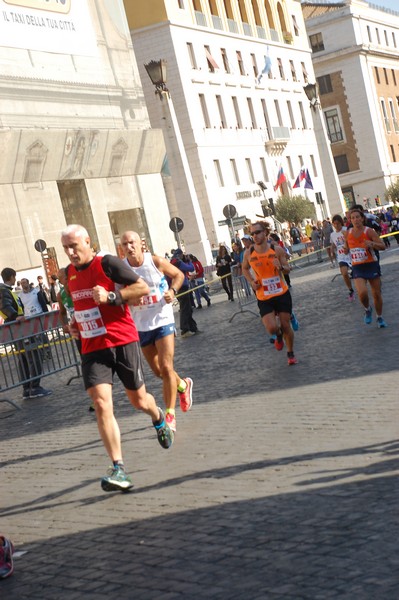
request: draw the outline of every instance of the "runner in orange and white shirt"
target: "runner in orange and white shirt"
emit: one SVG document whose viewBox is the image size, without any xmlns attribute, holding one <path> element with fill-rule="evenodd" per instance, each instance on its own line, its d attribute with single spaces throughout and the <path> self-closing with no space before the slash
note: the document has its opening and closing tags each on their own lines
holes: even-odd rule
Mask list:
<svg viewBox="0 0 399 600">
<path fill-rule="evenodd" d="M 377 324 L 379 328 L 384 328 L 387 326 L 382 316 L 383 301 L 381 291 L 381 273 L 375 250 L 385 250 L 385 245 L 375 230 L 365 226 L 365 217 L 362 210 L 356 208 L 350 211 L 350 219 L 353 226 L 345 232 L 346 241 L 344 246 L 346 253 L 350 252 L 352 264 L 352 277 L 355 283 L 356 290 L 360 300 L 365 309 L 364 320 L 365 324 L 371 324 L 372 320 L 372 307 L 370 306 L 367 282 L 369 282 L 374 302 L 374 306 L 377 314 Z"/>
<path fill-rule="evenodd" d="M 279 246 L 268 243 L 268 238 L 270 231 L 267 223 L 259 221 L 252 224 L 250 234 L 254 240 L 254 244 L 245 251 L 242 266 L 242 272 L 256 294 L 260 313 L 262 321 L 270 336 L 276 334 L 275 346 L 278 351 L 283 350 L 285 340 L 287 350 L 288 365 L 293 365 L 297 363 L 293 350 L 294 333 L 291 327 L 292 298 L 283 274 L 290 271 L 285 251 Z M 278 313 L 280 325 L 277 320 Z"/>
<path fill-rule="evenodd" d="M 348 296 L 348 300 L 352 302 L 355 300 L 354 289 L 353 291 L 350 273 L 352 264 L 350 255 L 347 250 L 345 232 L 348 230 L 344 226 L 343 218 L 338 213 L 332 217 L 332 223 L 335 230 L 331 234 L 330 240 L 336 256 L 342 277 L 349 292 Z"/>
</svg>

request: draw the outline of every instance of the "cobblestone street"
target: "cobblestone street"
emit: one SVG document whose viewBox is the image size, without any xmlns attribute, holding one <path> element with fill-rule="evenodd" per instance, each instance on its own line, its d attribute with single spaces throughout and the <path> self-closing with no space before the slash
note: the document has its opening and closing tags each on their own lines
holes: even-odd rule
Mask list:
<svg viewBox="0 0 399 600">
<path fill-rule="evenodd" d="M 202 334 L 176 341 L 176 371 L 194 379 L 194 405 L 189 413 L 176 412 L 178 430 L 173 448 L 165 452 L 159 445 L 148 417 L 131 409 L 118 382 L 114 387 L 115 412 L 122 431 L 125 464 L 136 485 L 130 494 L 104 493 L 99 484 L 109 464 L 80 379 L 66 386 L 71 370 L 43 380 L 43 384 L 54 391 L 51 397 L 22 402 L 20 388 L 9 396 L 23 408 L 18 412 L 6 403 L 0 403 L 1 532 L 13 540 L 17 551 L 14 576 L 0 582 L 0 598 L 7 600 L 174 600 L 235 600 L 286 599 L 394 600 L 399 598 L 398 424 L 399 254 L 396 246 L 382 256 L 385 329 L 364 325 L 360 302 L 349 303 L 342 279 L 325 263 L 292 271 L 294 309 L 301 326 L 294 340 L 298 365 L 288 368 L 286 352 L 277 352 L 269 342 L 258 315 L 239 313 L 238 302 L 230 303 L 223 291 L 212 295 L 212 306 L 194 314 Z M 162 404 L 160 382 L 147 372 L 147 387 Z"/>
</svg>

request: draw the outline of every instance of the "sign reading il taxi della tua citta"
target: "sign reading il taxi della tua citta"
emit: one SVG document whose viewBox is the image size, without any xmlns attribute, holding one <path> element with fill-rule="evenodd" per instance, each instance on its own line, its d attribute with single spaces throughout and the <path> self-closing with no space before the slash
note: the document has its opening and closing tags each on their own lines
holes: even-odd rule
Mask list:
<svg viewBox="0 0 399 600">
<path fill-rule="evenodd" d="M 98 53 L 95 34 L 86 0 L 0 0 L 0 46 L 10 47 L 67 54 L 86 55 L 93 56 Z"/>
</svg>

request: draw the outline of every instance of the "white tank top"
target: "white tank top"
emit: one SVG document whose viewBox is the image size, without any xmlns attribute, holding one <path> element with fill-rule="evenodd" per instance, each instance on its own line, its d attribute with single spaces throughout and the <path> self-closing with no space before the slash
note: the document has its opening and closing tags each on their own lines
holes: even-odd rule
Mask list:
<svg viewBox="0 0 399 600">
<path fill-rule="evenodd" d="M 167 304 L 163 296 L 169 288 L 165 275 L 158 270 L 153 261 L 151 253 L 144 253 L 144 259 L 143 264 L 139 267 L 130 267 L 127 257 L 123 261 L 138 275 L 145 280 L 150 289 L 150 293 L 142 298 L 142 303 L 138 306 L 129 306 L 138 331 L 141 332 L 150 331 L 169 324 L 174 323 L 174 316 L 172 304 Z"/>
</svg>

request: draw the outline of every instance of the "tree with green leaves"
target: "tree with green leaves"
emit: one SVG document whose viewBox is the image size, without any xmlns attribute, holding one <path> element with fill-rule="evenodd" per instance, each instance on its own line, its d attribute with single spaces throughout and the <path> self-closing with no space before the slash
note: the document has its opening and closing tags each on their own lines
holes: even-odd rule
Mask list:
<svg viewBox="0 0 399 600">
<path fill-rule="evenodd" d="M 399 179 L 397 179 L 397 181 L 386 188 L 385 195 L 385 199 L 389 202 L 393 202 L 394 200 L 399 201 Z"/>
<path fill-rule="evenodd" d="M 315 208 L 312 202 L 302 195 L 296 195 L 292 196 L 284 195 L 277 199 L 275 206 L 276 218 L 281 222 L 293 222 L 297 224 L 306 218 L 309 219 L 314 219 L 316 216 Z"/>
</svg>

